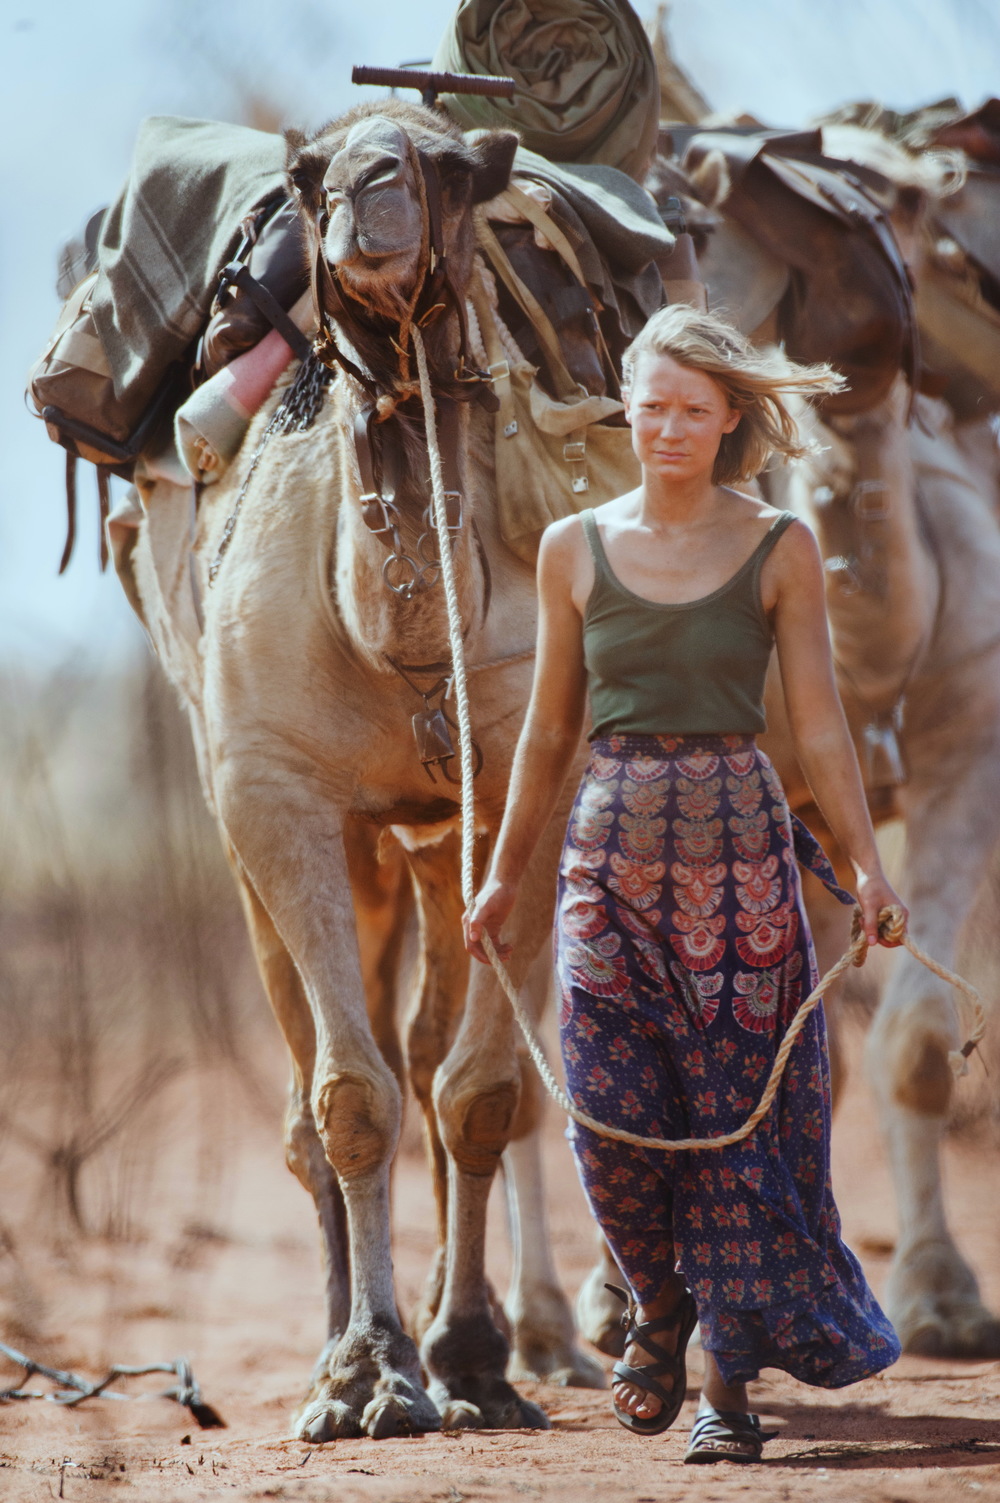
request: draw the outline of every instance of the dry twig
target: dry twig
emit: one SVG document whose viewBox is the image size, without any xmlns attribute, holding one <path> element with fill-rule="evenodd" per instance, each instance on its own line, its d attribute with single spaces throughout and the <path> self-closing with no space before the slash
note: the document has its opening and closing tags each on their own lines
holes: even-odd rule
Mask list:
<svg viewBox="0 0 1000 1503">
<path fill-rule="evenodd" d="M 0 1352 L 13 1363 L 23 1369 L 23 1377 L 16 1386 L 0 1391 L 0 1403 L 33 1399 L 49 1401 L 68 1407 L 74 1407 L 89 1399 L 100 1397 L 121 1401 L 159 1397 L 175 1401 L 188 1409 L 201 1429 L 226 1428 L 225 1422 L 213 1407 L 205 1403 L 189 1363 L 182 1358 L 170 1363 L 157 1363 L 144 1366 L 114 1365 L 99 1382 L 93 1383 L 77 1374 L 48 1367 L 0 1341 Z M 170 1373 L 178 1379 L 175 1386 L 156 1394 L 132 1395 L 113 1390 L 109 1386 L 117 1378 L 148 1375 L 153 1373 Z M 58 1385 L 52 1392 L 25 1390 L 24 1385 L 35 1373 Z"/>
</svg>

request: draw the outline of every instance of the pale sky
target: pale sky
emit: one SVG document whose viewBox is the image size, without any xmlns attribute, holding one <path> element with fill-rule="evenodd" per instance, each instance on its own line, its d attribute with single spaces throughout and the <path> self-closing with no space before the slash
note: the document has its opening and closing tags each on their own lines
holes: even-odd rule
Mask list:
<svg viewBox="0 0 1000 1503">
<path fill-rule="evenodd" d="M 0 12 L 4 80 L 0 98 L 0 193 L 6 208 L 0 262 L 0 664 L 45 668 L 77 655 L 95 665 L 110 665 L 137 650 L 142 638 L 112 573 L 98 575 L 93 472 L 80 466 L 81 537 L 67 577 L 55 579 L 64 530 L 63 454 L 25 410 L 22 396 L 26 369 L 40 351 L 59 311 L 54 286 L 57 247 L 121 187 L 139 120 L 155 112 L 233 119 L 248 89 L 277 108 L 289 123 L 316 126 L 366 94 L 348 82 L 353 62 L 388 65 L 430 56 L 454 8 L 453 0 L 379 0 L 366 4 L 332 0 L 111 0 L 1 1 Z M 1000 7 L 995 0 L 674 0 L 671 28 L 675 54 L 716 110 L 747 110 L 776 125 L 796 126 L 847 99 L 876 98 L 905 109 L 954 93 L 971 107 L 1000 88 Z"/>
</svg>

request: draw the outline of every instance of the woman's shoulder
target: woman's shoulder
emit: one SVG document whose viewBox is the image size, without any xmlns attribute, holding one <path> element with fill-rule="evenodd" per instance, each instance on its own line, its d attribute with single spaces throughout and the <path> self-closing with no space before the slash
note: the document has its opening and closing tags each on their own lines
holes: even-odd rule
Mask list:
<svg viewBox="0 0 1000 1503">
<path fill-rule="evenodd" d="M 763 529 L 761 536 L 767 536 L 772 530 L 777 531 L 783 536 L 787 533 L 806 541 L 812 539 L 813 535 L 808 525 L 793 512 L 772 506 L 761 498 L 750 493 L 739 491 L 731 487 L 719 487 L 733 507 L 722 519 L 723 525 L 729 521 L 742 521 L 757 530 Z"/>
</svg>

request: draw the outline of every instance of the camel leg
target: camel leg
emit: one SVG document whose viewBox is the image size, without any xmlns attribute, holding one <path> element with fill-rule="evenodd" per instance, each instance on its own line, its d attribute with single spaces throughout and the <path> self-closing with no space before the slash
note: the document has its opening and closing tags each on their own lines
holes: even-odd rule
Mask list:
<svg viewBox="0 0 1000 1503">
<path fill-rule="evenodd" d="M 946 1054 L 962 1042 L 950 989 L 906 953 L 900 955 L 869 1035 L 866 1064 L 879 1104 L 898 1200 L 899 1240 L 886 1291 L 886 1307 L 905 1350 L 938 1356 L 993 1357 L 1000 1355 L 1000 1321 L 981 1303 L 976 1277 L 957 1250 L 947 1225 L 941 1185 L 940 1146 L 952 1098 L 953 1078 Z M 907 893 L 913 938 L 938 961 L 953 968 L 958 935 L 986 871 L 1000 823 L 1000 789 L 997 785 L 997 750 L 990 751 L 962 778 L 948 779 L 946 766 L 907 794 Z"/>
<path fill-rule="evenodd" d="M 317 1375 L 321 1374 L 334 1346 L 346 1328 L 350 1312 L 350 1274 L 344 1201 L 337 1179 L 325 1154 L 315 1126 L 310 1100 L 315 1058 L 315 1030 L 301 981 L 289 954 L 257 896 L 244 880 L 238 881 L 253 946 L 268 997 L 291 1054 L 292 1078 L 284 1126 L 285 1162 L 313 1198 L 320 1224 L 326 1271 L 327 1340 L 317 1364 Z"/>
<path fill-rule="evenodd" d="M 403 1090 L 404 1086 L 404 1065 L 396 1017 L 399 968 L 412 901 L 412 890 L 403 853 L 395 839 L 384 839 L 378 828 L 350 816 L 344 826 L 345 849 L 351 884 L 367 1010 L 376 1044 Z"/>
<path fill-rule="evenodd" d="M 420 934 L 420 968 L 406 1031 L 406 1050 L 409 1081 L 423 1116 L 425 1139 L 432 1178 L 439 1245 L 421 1298 L 411 1317 L 410 1328 L 420 1341 L 438 1310 L 444 1283 L 447 1234 L 447 1156 L 438 1126 L 433 1097 L 433 1079 L 452 1042 L 468 984 L 469 960 L 462 943 L 462 902 L 457 878 L 459 855 L 457 836 L 451 831 L 435 842 L 419 843 L 404 833 L 402 837 L 415 887 Z"/>
<path fill-rule="evenodd" d="M 503 1160 L 509 1224 L 514 1257 L 510 1286 L 505 1304 L 512 1348 L 506 1376 L 512 1380 L 544 1380 L 560 1386 L 605 1387 L 603 1367 L 579 1348 L 569 1303 L 559 1283 L 552 1256 L 541 1154 L 540 1134 L 545 1108 L 545 1089 L 531 1058 L 521 1055 L 521 1088 L 518 1112 Z M 551 990 L 552 962 L 549 947 L 544 947 L 531 967 L 525 986 L 534 1016 L 541 1016 Z"/>
<path fill-rule="evenodd" d="M 346 1208 L 352 1286 L 349 1322 L 293 1423 L 299 1437 L 316 1441 L 364 1433 L 374 1437 L 440 1428 L 440 1417 L 422 1386 L 416 1347 L 400 1326 L 394 1297 L 389 1224 L 389 1172 L 400 1129 L 401 1092 L 372 1035 L 367 1016 L 340 815 L 332 800 L 323 797 L 311 767 L 289 761 L 285 747 L 244 744 L 215 770 L 216 805 L 232 847 L 294 961 L 312 1014 L 316 1048 L 311 1095 L 312 1114 L 326 1155 L 337 1175 Z"/>
<path fill-rule="evenodd" d="M 493 1177 L 512 1134 L 520 1090 L 520 1075 L 510 1007 L 488 967 L 476 965 L 472 969 L 468 999 L 455 1042 L 435 1079 L 434 1096 L 442 1137 L 448 1154 L 448 1231 L 444 1288 L 438 1313 L 422 1340 L 421 1355 L 446 1427 L 547 1428 L 548 1420 L 539 1407 L 521 1399 L 505 1377 L 510 1347 L 491 1317 L 485 1274 L 486 1209 Z M 536 954 L 549 940 L 561 822 L 555 818 L 541 841 L 524 881 L 508 929 L 514 948 L 510 969 L 515 984 L 521 984 Z"/>
<path fill-rule="evenodd" d="M 625 1343 L 622 1321 L 623 1306 L 620 1298 L 610 1293 L 605 1286 L 609 1284 L 626 1290 L 627 1284 L 603 1236 L 598 1232 L 599 1258 L 584 1280 L 577 1295 L 575 1311 L 577 1325 L 581 1335 L 601 1352 L 617 1359 L 624 1355 Z"/>
</svg>

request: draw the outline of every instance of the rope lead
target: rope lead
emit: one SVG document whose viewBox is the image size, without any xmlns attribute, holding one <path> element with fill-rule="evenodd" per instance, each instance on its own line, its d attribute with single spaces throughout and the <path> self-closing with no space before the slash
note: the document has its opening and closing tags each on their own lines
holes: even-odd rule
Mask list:
<svg viewBox="0 0 1000 1503">
<path fill-rule="evenodd" d="M 767 1114 L 777 1093 L 793 1045 L 825 993 L 849 967 L 863 965 L 869 949 L 860 908 L 854 908 L 850 945 L 799 1007 L 781 1042 L 759 1103 L 741 1127 L 727 1134 L 706 1138 L 669 1139 L 646 1137 L 601 1122 L 575 1106 L 557 1082 L 519 994 L 485 930 L 481 942 L 501 987 L 509 1001 L 529 1051 L 550 1096 L 573 1121 L 604 1137 L 642 1148 L 667 1151 L 718 1150 L 746 1139 Z M 437 437 L 433 395 L 421 330 L 414 324 L 411 331 L 415 348 L 429 454 L 434 511 L 448 619 L 460 744 L 461 788 L 461 892 L 467 910 L 472 908 L 475 896 L 473 855 L 474 833 L 473 748 L 461 619 L 450 541 L 441 459 Z M 903 946 L 923 965 L 966 997 L 974 1020 L 969 1038 L 960 1050 L 950 1051 L 948 1058 L 956 1078 L 968 1072 L 968 1058 L 985 1035 L 986 1017 L 977 991 L 968 981 L 929 957 L 906 933 L 904 913 L 897 905 L 882 910 L 879 916 L 879 935 Z"/>
</svg>

